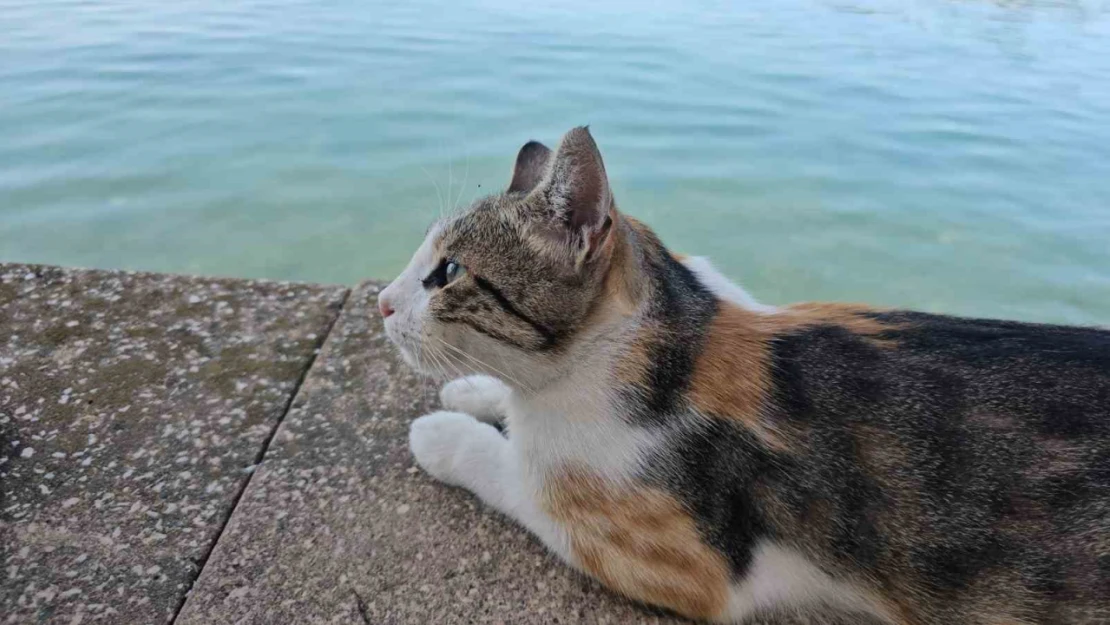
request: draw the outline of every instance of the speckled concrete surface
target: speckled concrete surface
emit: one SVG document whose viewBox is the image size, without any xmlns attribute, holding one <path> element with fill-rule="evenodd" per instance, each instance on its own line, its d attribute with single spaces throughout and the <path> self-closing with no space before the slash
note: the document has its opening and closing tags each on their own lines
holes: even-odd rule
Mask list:
<svg viewBox="0 0 1110 625">
<path fill-rule="evenodd" d="M 377 287 L 367 284 L 354 291 L 260 467 L 228 524 L 181 614 L 180 625 L 270 623 L 440 624 L 445 623 L 674 623 L 679 622 L 618 598 L 561 565 L 521 530 L 486 509 L 467 493 L 435 483 L 416 469 L 406 446 L 409 421 L 433 407 L 436 390 L 414 377 L 388 348 L 375 307 Z"/>
<path fill-rule="evenodd" d="M 217 536 L 260 451 L 285 410 L 292 392 L 336 316 L 347 290 L 343 288 L 0 264 L 0 563 L 0 623 L 156 623 L 170 620 Z"/>
</svg>

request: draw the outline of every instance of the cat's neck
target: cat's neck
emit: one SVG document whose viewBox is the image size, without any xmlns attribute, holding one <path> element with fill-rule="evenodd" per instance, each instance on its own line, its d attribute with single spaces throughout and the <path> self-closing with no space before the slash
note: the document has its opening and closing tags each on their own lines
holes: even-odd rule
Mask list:
<svg viewBox="0 0 1110 625">
<path fill-rule="evenodd" d="M 515 389 L 507 405 L 509 434 L 516 440 L 528 471 L 539 475 L 556 467 L 588 467 L 614 481 L 635 475 L 643 455 L 666 442 L 662 429 L 628 427 L 628 386 L 619 380 L 622 363 L 628 359 L 630 351 L 648 335 L 660 340 L 688 335 L 713 315 L 718 300 L 675 260 L 651 232 L 630 220 L 623 233 L 626 237 L 616 245 L 608 279 L 626 291 L 608 299 L 593 312 L 593 318 L 561 355 L 559 374 L 536 390 Z"/>
</svg>

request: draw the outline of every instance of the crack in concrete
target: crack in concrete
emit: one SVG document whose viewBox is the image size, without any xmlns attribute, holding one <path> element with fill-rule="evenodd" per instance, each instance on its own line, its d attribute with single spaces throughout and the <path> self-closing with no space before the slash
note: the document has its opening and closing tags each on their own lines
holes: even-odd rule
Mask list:
<svg viewBox="0 0 1110 625">
<path fill-rule="evenodd" d="M 365 625 L 372 625 L 368 615 L 368 609 L 366 603 L 356 590 L 351 590 L 355 596 L 357 609 Z"/>
<path fill-rule="evenodd" d="M 266 455 L 273 440 L 285 419 L 293 407 L 294 402 L 325 344 L 343 313 L 353 289 L 346 289 L 335 314 L 322 334 L 318 337 L 314 348 L 296 381 L 279 417 L 264 441 L 252 464 L 254 470 L 250 472 L 232 501 L 231 505 L 222 520 L 215 538 L 201 559 L 195 563 L 196 572 L 182 596 L 168 624 L 173 625 L 182 613 L 190 594 L 200 577 L 210 557 L 219 543 L 242 497 L 249 487 Z M 365 621 L 365 606 L 359 598 L 360 611 Z"/>
</svg>

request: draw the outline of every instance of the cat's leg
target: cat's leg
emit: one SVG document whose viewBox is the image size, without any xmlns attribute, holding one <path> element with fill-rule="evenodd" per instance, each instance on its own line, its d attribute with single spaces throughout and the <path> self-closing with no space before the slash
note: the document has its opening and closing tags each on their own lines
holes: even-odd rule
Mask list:
<svg viewBox="0 0 1110 625">
<path fill-rule="evenodd" d="M 464 413 L 470 415 L 483 422 L 496 423 L 505 417 L 506 406 L 511 390 L 501 381 L 491 377 L 482 375 L 473 375 L 454 380 L 446 384 L 440 391 L 440 399 L 445 409 Z"/>
<path fill-rule="evenodd" d="M 418 464 L 433 477 L 445 483 L 464 488 L 479 497 L 483 502 L 516 521 L 534 534 L 553 552 L 565 560 L 570 557 L 566 538 L 555 523 L 540 510 L 531 491 L 525 487 L 522 469 L 510 441 L 493 426 L 462 413 L 441 411 L 417 418 L 410 427 L 410 448 Z"/>
</svg>

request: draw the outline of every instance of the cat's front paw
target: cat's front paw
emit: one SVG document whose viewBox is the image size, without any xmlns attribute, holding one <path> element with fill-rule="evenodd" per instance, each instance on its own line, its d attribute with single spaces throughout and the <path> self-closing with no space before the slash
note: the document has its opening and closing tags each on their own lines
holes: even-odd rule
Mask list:
<svg viewBox="0 0 1110 625">
<path fill-rule="evenodd" d="M 483 477 L 475 474 L 483 470 L 482 456 L 488 453 L 493 455 L 495 451 L 492 446 L 505 441 L 494 427 L 479 421 L 469 415 L 456 412 L 439 411 L 416 419 L 410 426 L 410 448 L 419 466 L 436 479 L 453 485 L 468 486 L 473 481 Z"/>
<path fill-rule="evenodd" d="M 440 393 L 440 399 L 446 409 L 468 414 L 483 422 L 497 422 L 504 416 L 506 403 L 510 392 L 509 388 L 499 380 L 488 376 L 476 375 L 457 379 L 445 384 Z"/>
</svg>

